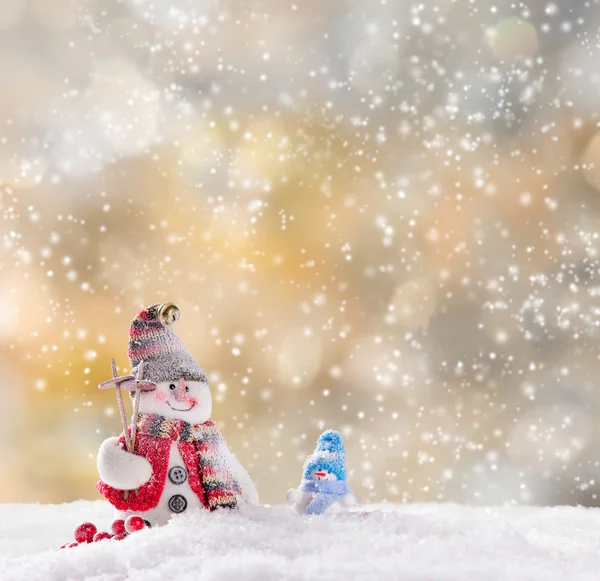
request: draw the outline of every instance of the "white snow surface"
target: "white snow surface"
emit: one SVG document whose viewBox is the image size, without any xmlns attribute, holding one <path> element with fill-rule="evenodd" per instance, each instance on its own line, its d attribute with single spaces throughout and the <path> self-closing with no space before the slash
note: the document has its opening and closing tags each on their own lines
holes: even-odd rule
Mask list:
<svg viewBox="0 0 600 581">
<path fill-rule="evenodd" d="M 238 512 L 220 511 L 213 514 L 202 510 L 178 516 L 166 526 L 136 533 L 123 541 L 107 541 L 56 551 L 59 545 L 72 539 L 74 528 L 83 521 L 91 521 L 107 531 L 112 521 L 112 509 L 105 501 L 80 501 L 62 505 L 0 505 L 0 580 L 5 581 L 59 581 L 72 580 L 117 581 L 127 580 L 222 581 L 329 580 L 484 581 L 583 581 L 600 579 L 600 510 L 570 507 L 542 508 L 476 508 L 453 505 L 389 505 L 369 507 L 367 511 L 314 517 L 298 516 L 287 507 L 245 506 Z"/>
</svg>

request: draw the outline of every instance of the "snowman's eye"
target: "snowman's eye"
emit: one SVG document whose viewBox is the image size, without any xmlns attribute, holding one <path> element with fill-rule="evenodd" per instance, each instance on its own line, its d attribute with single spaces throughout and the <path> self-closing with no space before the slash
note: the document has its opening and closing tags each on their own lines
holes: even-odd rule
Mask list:
<svg viewBox="0 0 600 581">
<path fill-rule="evenodd" d="M 189 392 L 190 391 L 188 386 L 186 386 L 185 389 L 186 392 Z"/>
<path fill-rule="evenodd" d="M 170 384 L 169 387 L 170 390 L 175 390 L 176 387 L 175 384 Z"/>
</svg>

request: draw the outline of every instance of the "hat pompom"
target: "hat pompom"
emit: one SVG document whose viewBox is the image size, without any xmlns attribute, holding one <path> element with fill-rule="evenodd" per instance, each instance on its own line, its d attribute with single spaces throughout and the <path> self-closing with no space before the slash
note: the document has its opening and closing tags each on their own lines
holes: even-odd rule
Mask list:
<svg viewBox="0 0 600 581">
<path fill-rule="evenodd" d="M 320 450 L 334 452 L 342 452 L 344 451 L 341 434 L 339 432 L 332 430 L 327 430 L 321 434 L 317 442 L 317 450 Z"/>
<path fill-rule="evenodd" d="M 175 324 L 179 320 L 180 314 L 179 308 L 173 303 L 169 302 L 161 305 L 158 309 L 158 318 L 163 325 L 164 326 L 169 326 Z"/>
</svg>

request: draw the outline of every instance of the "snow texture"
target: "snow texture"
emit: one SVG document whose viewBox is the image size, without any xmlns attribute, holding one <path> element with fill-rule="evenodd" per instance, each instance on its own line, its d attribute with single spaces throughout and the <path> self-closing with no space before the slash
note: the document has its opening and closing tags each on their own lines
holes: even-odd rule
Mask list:
<svg viewBox="0 0 600 581">
<path fill-rule="evenodd" d="M 72 538 L 73 529 L 84 520 L 90 520 L 106 531 L 111 521 L 111 507 L 105 502 L 81 501 L 63 505 L 0 505 L 0 580 L 5 581 L 126 580 L 227 581 L 334 580 L 471 581 L 483 579 L 487 581 L 597 581 L 600 569 L 600 510 L 568 507 L 546 508 L 474 508 L 451 505 L 412 505 L 371 507 L 369 512 L 342 513 L 329 516 L 309 517 L 295 515 L 289 508 L 244 506 L 241 511 L 195 512 L 179 516 L 166 526 L 139 532 L 121 542 L 109 541 L 58 551 L 56 547 Z"/>
</svg>

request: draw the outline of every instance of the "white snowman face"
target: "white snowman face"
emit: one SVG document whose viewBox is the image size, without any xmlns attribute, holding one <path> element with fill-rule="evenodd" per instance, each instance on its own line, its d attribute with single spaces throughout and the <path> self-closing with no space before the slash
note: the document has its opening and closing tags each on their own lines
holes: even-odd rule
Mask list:
<svg viewBox="0 0 600 581">
<path fill-rule="evenodd" d="M 321 470 L 316 470 L 311 473 L 311 476 L 313 480 L 338 480 L 337 476 L 333 473 L 323 469 Z"/>
<path fill-rule="evenodd" d="M 178 381 L 169 381 L 158 383 L 155 390 L 142 392 L 139 407 L 140 413 L 155 414 L 170 418 L 179 419 L 194 424 L 204 423 L 210 418 L 212 410 L 212 399 L 209 387 L 206 382 L 186 381 L 182 378 Z"/>
</svg>

